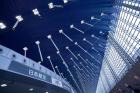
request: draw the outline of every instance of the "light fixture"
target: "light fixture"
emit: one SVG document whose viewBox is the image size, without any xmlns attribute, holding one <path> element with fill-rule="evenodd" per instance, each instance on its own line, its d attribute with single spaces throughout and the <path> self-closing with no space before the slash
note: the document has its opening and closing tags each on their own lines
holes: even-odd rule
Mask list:
<svg viewBox="0 0 140 93">
<path fill-rule="evenodd" d="M 50 39 L 51 39 L 51 35 L 48 35 L 47 38 Z"/>
<path fill-rule="evenodd" d="M 95 37 L 96 36 L 92 34 L 91 37 Z"/>
<path fill-rule="evenodd" d="M 101 31 L 98 33 L 103 34 L 105 34 Z"/>
<path fill-rule="evenodd" d="M 91 16 L 91 20 L 94 20 L 96 18 L 93 16 Z"/>
<path fill-rule="evenodd" d="M 47 58 L 49 61 L 53 69 L 54 73 L 56 73 L 53 63 L 51 60 L 51 57 L 49 56 L 47 56 Z"/>
<path fill-rule="evenodd" d="M 68 39 L 72 42 L 74 41 L 65 33 L 64 33 L 62 29 L 58 31 L 60 32 L 58 33 L 62 34 Z"/>
<path fill-rule="evenodd" d="M 59 29 L 59 33 L 63 33 L 63 32 L 62 28 L 60 31 Z"/>
<path fill-rule="evenodd" d="M 59 51 L 58 47 L 57 46 L 52 38 L 52 37 L 53 36 L 49 35 L 46 37 L 51 40 L 52 44 L 53 44 L 57 51 Z"/>
<path fill-rule="evenodd" d="M 56 7 L 60 8 L 64 8 L 63 7 L 62 5 L 54 5 L 52 2 L 48 4 L 49 9 L 52 9 Z"/>
<path fill-rule="evenodd" d="M 7 87 L 9 85 L 5 84 L 1 84 L 1 87 Z"/>
<path fill-rule="evenodd" d="M 30 87 L 29 91 L 33 91 L 35 89 L 31 88 Z"/>
<path fill-rule="evenodd" d="M 74 29 L 82 33 L 83 35 L 84 33 L 85 32 L 76 27 L 72 24 L 71 26 L 70 24 L 70 28 L 73 29 Z"/>
<path fill-rule="evenodd" d="M 50 9 L 54 8 L 54 4 L 52 3 L 50 3 L 48 4 L 49 8 Z"/>
<path fill-rule="evenodd" d="M 6 27 L 6 25 L 4 23 L 0 22 L 0 29 L 5 29 Z"/>
<path fill-rule="evenodd" d="M 107 15 L 105 13 L 101 13 L 101 16 Z"/>
<path fill-rule="evenodd" d="M 55 68 L 58 68 L 56 65 Z"/>
<path fill-rule="evenodd" d="M 16 19 L 17 20 L 12 29 L 15 30 L 15 29 L 19 23 L 20 22 L 24 20 L 22 16 L 20 15 L 19 15 L 15 17 Z"/>
<path fill-rule="evenodd" d="M 81 20 L 81 24 L 84 24 L 84 20 Z"/>
<path fill-rule="evenodd" d="M 50 93 L 46 91 L 45 93 Z"/>
<path fill-rule="evenodd" d="M 67 47 L 66 45 L 66 49 L 69 49 L 68 45 Z"/>
<path fill-rule="evenodd" d="M 83 41 L 86 41 L 86 38 L 83 38 Z"/>
<path fill-rule="evenodd" d="M 23 48 L 24 52 L 24 53 L 25 58 L 28 50 L 28 49 L 29 48 L 25 47 Z"/>
<path fill-rule="evenodd" d="M 97 18 L 96 18 L 93 16 L 91 16 L 91 20 L 97 19 L 95 20 L 101 20 Z"/>
<path fill-rule="evenodd" d="M 42 62 L 43 62 L 43 58 L 40 46 L 40 41 L 36 41 L 35 43 L 37 46 L 39 53 L 41 61 Z"/>
<path fill-rule="evenodd" d="M 23 17 L 20 15 L 19 15 L 15 17 L 17 20 L 19 22 L 23 21 Z"/>
<path fill-rule="evenodd" d="M 34 42 L 38 45 L 39 43 L 40 45 L 40 41 L 39 41 Z"/>
<path fill-rule="evenodd" d="M 70 50 L 68 46 L 66 46 L 66 48 L 78 61 L 78 59 L 74 53 Z"/>
<path fill-rule="evenodd" d="M 41 64 L 41 61 L 39 61 L 38 64 Z"/>
<path fill-rule="evenodd" d="M 34 9 L 31 11 L 35 14 L 33 15 L 41 16 L 37 8 L 35 9 Z"/>
<path fill-rule="evenodd" d="M 68 0 L 63 0 L 64 4 L 68 3 Z"/>
<path fill-rule="evenodd" d="M 70 28 L 74 28 L 74 27 L 73 23 L 71 26 L 70 24 Z"/>
<path fill-rule="evenodd" d="M 73 44 L 77 45 L 79 43 L 76 42 Z"/>
<path fill-rule="evenodd" d="M 29 49 L 26 47 L 24 47 L 23 50 L 27 51 Z"/>
<path fill-rule="evenodd" d="M 91 27 L 93 27 L 96 23 L 93 25 L 89 23 L 84 21 L 85 20 L 81 20 L 81 24 L 83 24 L 87 25 Z"/>
<path fill-rule="evenodd" d="M 46 58 L 50 59 L 52 57 L 49 56 Z"/>
</svg>

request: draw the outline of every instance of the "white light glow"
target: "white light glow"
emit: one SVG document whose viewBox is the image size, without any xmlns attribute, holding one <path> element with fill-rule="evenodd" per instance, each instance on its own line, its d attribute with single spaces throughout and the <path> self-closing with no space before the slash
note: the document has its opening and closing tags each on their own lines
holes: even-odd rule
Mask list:
<svg viewBox="0 0 140 93">
<path fill-rule="evenodd" d="M 59 29 L 59 33 L 63 33 L 63 32 L 62 28 L 60 31 Z"/>
<path fill-rule="evenodd" d="M 29 49 L 26 47 L 24 47 L 23 50 L 26 51 Z"/>
<path fill-rule="evenodd" d="M 64 4 L 68 3 L 68 0 L 63 0 Z"/>
<path fill-rule="evenodd" d="M 54 8 L 54 4 L 52 2 L 48 4 L 49 8 L 50 9 Z"/>
<path fill-rule="evenodd" d="M 38 41 L 34 42 L 38 45 L 40 44 L 40 41 Z"/>
<path fill-rule="evenodd" d="M 51 39 L 51 35 L 48 35 L 47 38 L 50 39 Z"/>
<path fill-rule="evenodd" d="M 96 18 L 93 16 L 92 15 L 91 20 L 94 20 Z"/>
<path fill-rule="evenodd" d="M 107 15 L 105 13 L 101 13 L 101 16 Z"/>
<path fill-rule="evenodd" d="M 84 20 L 81 20 L 81 24 L 84 24 Z"/>
<path fill-rule="evenodd" d="M 23 21 L 23 17 L 20 15 L 19 15 L 15 17 L 17 20 L 19 22 Z"/>
<path fill-rule="evenodd" d="M 54 5 L 52 2 L 48 4 L 49 9 L 53 9 L 55 7 L 59 8 L 63 8 L 63 6 L 61 5 Z"/>
<path fill-rule="evenodd" d="M 58 68 L 56 65 L 55 68 Z"/>
<path fill-rule="evenodd" d="M 68 45 L 66 48 L 67 49 L 69 49 Z"/>
<path fill-rule="evenodd" d="M 0 29 L 5 29 L 6 27 L 6 25 L 4 23 L 0 22 Z"/>
<path fill-rule="evenodd" d="M 41 16 L 38 10 L 39 9 L 34 9 L 32 10 L 34 14 L 35 15 Z"/>
<path fill-rule="evenodd" d="M 83 38 L 83 41 L 86 41 L 86 38 Z"/>
<path fill-rule="evenodd" d="M 70 24 L 70 28 L 74 28 L 74 27 L 73 23 L 71 26 Z"/>
<path fill-rule="evenodd" d="M 41 61 L 39 61 L 38 64 L 41 64 Z"/>
<path fill-rule="evenodd" d="M 5 84 L 1 84 L 1 87 L 7 87 L 9 85 Z"/>
<path fill-rule="evenodd" d="M 50 59 L 50 56 L 46 57 L 49 59 Z"/>
<path fill-rule="evenodd" d="M 30 87 L 29 91 L 33 91 L 35 89 L 31 88 Z"/>
</svg>

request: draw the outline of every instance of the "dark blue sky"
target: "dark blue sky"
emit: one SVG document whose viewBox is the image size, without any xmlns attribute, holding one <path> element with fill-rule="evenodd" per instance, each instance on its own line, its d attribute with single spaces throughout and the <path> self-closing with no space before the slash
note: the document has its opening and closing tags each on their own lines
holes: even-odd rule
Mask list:
<svg viewBox="0 0 140 93">
<path fill-rule="evenodd" d="M 51 56 L 52 60 L 54 64 L 59 66 L 61 72 L 63 72 L 65 77 L 67 77 L 69 81 L 73 83 L 69 76 L 69 75 L 66 70 L 66 69 L 62 63 L 62 61 L 56 53 L 56 50 L 51 41 L 47 39 L 47 35 L 51 34 L 62 55 L 72 71 L 73 72 L 74 72 L 73 67 L 72 68 L 73 64 L 69 59 L 73 56 L 64 48 L 68 45 L 75 54 L 76 54 L 80 53 L 85 59 L 89 59 L 92 62 L 99 66 L 101 66 L 94 60 L 89 56 L 86 54 L 79 48 L 58 32 L 59 29 L 63 29 L 65 33 L 75 41 L 76 41 L 94 56 L 99 60 L 102 61 L 104 51 L 104 48 L 99 47 L 98 44 L 102 44 L 102 40 L 97 40 L 90 37 L 92 33 L 101 39 L 102 39 L 106 40 L 107 36 L 107 32 L 109 31 L 110 17 L 111 12 L 112 14 L 112 9 L 113 1 L 115 0 L 73 0 L 64 6 L 64 8 L 59 8 L 51 9 L 53 10 L 48 9 L 48 2 L 52 2 L 56 4 L 63 4 L 62 0 L 0 0 L 0 21 L 4 22 L 7 26 L 6 30 L 1 30 L 0 33 L 0 44 L 5 46 L 21 54 L 24 54 L 22 48 L 26 46 L 30 49 L 27 53 L 27 56 L 32 59 L 36 61 L 40 61 L 39 53 L 38 52 L 37 47 L 34 42 L 38 40 L 42 43 L 40 44 L 44 60 L 45 61 L 41 64 L 43 65 L 50 69 L 51 69 L 50 64 L 47 59 L 47 56 Z M 90 20 L 90 16 L 94 16 L 102 20 L 99 22 L 92 28 L 86 25 L 81 25 L 80 22 L 83 18 L 86 22 L 93 24 L 98 21 L 96 20 Z M 13 32 L 12 27 L 16 21 L 15 16 L 17 15 L 21 15 L 24 19 L 24 21 L 20 23 L 19 24 L 15 30 Z M 94 44 L 95 49 L 97 49 L 102 56 L 102 57 L 99 57 L 95 51 L 91 50 L 91 46 L 85 42 L 81 41 L 85 37 Z M 84 31 L 85 33 L 84 35 L 68 27 L 72 24 L 73 24 L 78 28 Z M 32 9 L 37 8 L 42 16 L 40 19 L 38 16 L 33 16 Z M 99 15 L 103 12 L 107 14 L 107 16 L 101 16 Z M 103 35 L 99 34 L 99 31 L 103 31 L 104 33 Z M 97 82 L 98 78 L 97 76 L 94 81 Z M 80 60 L 76 62 L 79 64 L 82 60 Z"/>
</svg>

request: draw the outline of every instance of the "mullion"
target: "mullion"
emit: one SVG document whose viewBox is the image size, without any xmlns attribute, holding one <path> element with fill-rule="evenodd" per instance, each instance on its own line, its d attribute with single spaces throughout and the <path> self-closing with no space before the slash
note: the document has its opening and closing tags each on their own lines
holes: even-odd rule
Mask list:
<svg viewBox="0 0 140 93">
<path fill-rule="evenodd" d="M 119 30 L 123 33 L 121 33 L 122 35 L 122 40 L 124 41 L 121 42 L 121 46 L 124 48 L 125 43 L 123 43 L 127 40 L 125 36 L 127 36 L 125 34 L 125 30 L 126 28 L 129 29 L 131 28 L 127 26 L 129 25 L 125 22 L 126 23 L 122 22 L 125 24 L 123 26 L 125 27 L 121 27 L 123 28 Z M 128 19 L 129 19 L 133 16 L 130 15 L 132 14 L 130 14 Z M 130 21 L 128 20 L 127 19 L 126 17 L 126 20 L 125 21 L 127 20 L 127 23 L 128 22 Z M 132 23 L 133 19 L 133 17 L 131 20 Z M 132 11 L 133 11 L 133 10 L 132 9 Z"/>
<path fill-rule="evenodd" d="M 118 30 L 118 34 L 116 35 L 121 36 L 119 35 L 123 32 L 121 28 L 120 30 L 120 26 L 122 29 L 125 25 L 125 23 L 121 22 L 120 21 L 121 24 L 116 28 L 118 28 L 117 32 Z M 118 18 L 118 19 L 126 20 L 129 15 L 122 11 L 120 11 L 124 14 L 120 16 L 122 17 Z M 126 10 L 129 8 L 125 7 L 122 9 Z M 128 10 L 131 11 L 131 9 Z M 126 16 L 126 17 L 125 18 L 125 16 Z M 124 19 L 122 19 L 122 18 L 123 18 Z"/>
<path fill-rule="evenodd" d="M 129 23 L 129 20 L 132 16 L 132 18 L 131 23 L 135 17 L 131 15 L 134 13 L 132 12 L 135 11 L 134 15 L 135 13 L 136 15 L 136 10 L 133 10 L 131 12 L 132 14 L 130 14 L 129 18 L 125 20 L 128 20 Z M 129 38 L 126 38 L 126 34 L 124 33 L 122 34 L 125 34 L 123 38 L 124 42 Z M 125 43 L 121 46 L 124 48 L 125 48 Z M 127 23 L 124 29 L 126 29 L 127 25 L 128 26 Z M 131 27 L 128 27 L 128 31 L 130 28 Z M 132 32 L 129 32 L 129 36 L 131 33 Z M 136 2 L 137 0 L 134 1 Z M 132 5 L 132 0 L 131 3 Z M 131 28 L 131 30 L 132 30 L 132 29 Z M 127 46 L 126 45 L 126 47 L 127 47 Z"/>
<path fill-rule="evenodd" d="M 119 35 L 120 31 L 119 33 L 119 27 L 121 27 L 122 23 L 120 22 L 119 21 L 116 29 L 116 33 L 117 31 Z M 124 20 L 124 17 L 122 17 L 126 14 L 125 13 L 121 11 L 119 18 L 123 18 Z M 122 9 L 125 8 L 127 7 L 123 7 L 122 5 Z M 117 37 L 117 36 L 118 35 L 114 36 Z"/>
<path fill-rule="evenodd" d="M 139 43 L 135 41 L 135 40 L 137 37 L 139 33 L 139 31 L 135 37 L 134 35 L 136 32 L 136 30 L 135 30 L 131 38 L 133 41 L 129 48 L 127 52 L 129 53 L 129 51 L 131 47 L 132 45 L 133 47 L 134 42 Z M 130 43 L 130 42 L 131 41 L 127 42 Z M 134 46 L 135 47 L 137 44 Z M 131 51 L 130 53 L 132 53 Z M 140 25 L 140 22 L 139 23 Z M 134 36 L 134 39 L 133 38 Z M 132 49 L 132 51 L 133 51 L 133 50 Z"/>
<path fill-rule="evenodd" d="M 134 41 L 132 37 L 134 37 L 134 34 L 135 34 L 136 30 L 135 29 L 137 29 L 139 27 L 140 21 L 139 23 L 135 29 L 133 29 L 133 26 L 131 30 L 133 29 L 135 31 L 132 33 L 132 37 L 130 37 L 131 31 L 130 31 L 130 33 L 128 34 L 128 38 L 127 39 L 130 37 L 130 40 L 128 41 L 128 44 L 130 43 L 131 40 L 133 40 L 133 41 L 132 41 L 133 43 L 130 45 L 130 47 L 129 47 L 128 51 L 126 50 L 129 53 L 130 48 L 131 49 L 131 45 L 133 45 L 134 44 L 135 40 Z M 134 26 L 138 18 L 135 20 L 134 25 Z M 137 39 L 135 38 L 135 39 Z M 125 49 L 126 49 L 126 48 Z"/>
<path fill-rule="evenodd" d="M 140 45 L 138 42 L 137 43 L 134 48 L 132 52 L 131 51 L 131 55 L 132 53 L 136 48 L 139 44 Z M 138 36 L 140 33 L 140 32 L 136 35 Z M 138 48 L 136 51 L 137 53 Z"/>
<path fill-rule="evenodd" d="M 110 52 L 113 54 L 111 54 L 111 58 L 113 59 L 117 58 L 115 57 L 119 55 L 114 55 L 115 53 L 111 48 Z M 113 67 L 116 67 L 117 63 L 115 63 L 111 65 L 115 66 Z M 114 70 L 118 71 L 117 70 L 117 69 L 114 68 Z M 116 75 L 118 73 L 114 71 Z M 110 61 L 112 61 L 111 59 Z M 112 46 L 112 48 L 113 48 L 113 47 Z M 118 76 L 117 77 L 118 79 Z"/>
<path fill-rule="evenodd" d="M 124 12 L 125 15 L 126 13 L 126 18 L 125 16 L 122 16 L 124 21 L 124 18 L 126 22 L 129 22 L 129 20 L 126 20 L 131 18 L 131 14 L 129 14 Z M 122 22 L 123 23 L 122 29 L 120 29 L 119 30 L 120 33 L 117 35 L 120 36 L 121 32 L 123 35 L 123 31 L 121 30 L 125 28 L 125 30 L 127 26 L 128 25 Z M 125 6 L 126 10 L 124 11 L 128 11 L 131 12 L 132 14 L 133 10 L 130 8 L 126 8 Z M 131 3 L 132 5 L 132 0 Z M 125 38 L 125 35 L 124 38 L 122 40 Z M 130 10 L 128 10 L 128 9 L 129 9 Z M 133 19 L 133 18 L 132 17 L 132 19 Z M 132 20 L 131 19 L 131 21 L 132 21 Z M 122 42 L 123 42 L 124 41 L 122 41 Z"/>
</svg>

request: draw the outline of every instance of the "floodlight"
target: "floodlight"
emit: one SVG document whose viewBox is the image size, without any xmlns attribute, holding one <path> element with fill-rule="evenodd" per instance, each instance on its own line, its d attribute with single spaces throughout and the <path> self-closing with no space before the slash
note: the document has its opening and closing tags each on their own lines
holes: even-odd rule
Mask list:
<svg viewBox="0 0 140 93">
<path fill-rule="evenodd" d="M 68 3 L 68 0 L 63 0 L 64 4 Z"/>
<path fill-rule="evenodd" d="M 36 15 L 40 16 L 40 14 L 37 8 L 32 10 L 35 16 Z"/>
<path fill-rule="evenodd" d="M 39 43 L 40 45 L 40 41 L 39 41 L 34 42 L 38 45 Z"/>
<path fill-rule="evenodd" d="M 3 87 L 7 87 L 9 85 L 5 84 L 1 84 L 0 86 Z"/>
<path fill-rule="evenodd" d="M 23 50 L 26 51 L 29 49 L 26 47 L 24 47 Z"/>
<path fill-rule="evenodd" d="M 74 28 L 74 27 L 73 23 L 71 26 L 70 24 L 70 28 Z"/>
<path fill-rule="evenodd" d="M 47 38 L 50 39 L 51 39 L 51 35 L 48 35 Z"/>
<path fill-rule="evenodd" d="M 92 15 L 91 20 L 95 19 L 94 15 L 93 17 Z"/>
<path fill-rule="evenodd" d="M 63 32 L 62 28 L 60 31 L 59 29 L 59 33 L 63 33 Z"/>
<path fill-rule="evenodd" d="M 84 22 L 84 20 L 81 20 L 81 24 L 85 23 Z"/>
<path fill-rule="evenodd" d="M 48 4 L 49 8 L 50 9 L 54 8 L 54 4 L 52 2 Z"/>
<path fill-rule="evenodd" d="M 19 15 L 15 17 L 17 20 L 19 22 L 23 21 L 23 17 L 20 15 Z"/>
<path fill-rule="evenodd" d="M 6 27 L 6 25 L 4 23 L 0 22 L 0 29 L 5 29 Z"/>
<path fill-rule="evenodd" d="M 83 41 L 86 41 L 86 38 L 83 38 Z"/>
</svg>

